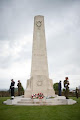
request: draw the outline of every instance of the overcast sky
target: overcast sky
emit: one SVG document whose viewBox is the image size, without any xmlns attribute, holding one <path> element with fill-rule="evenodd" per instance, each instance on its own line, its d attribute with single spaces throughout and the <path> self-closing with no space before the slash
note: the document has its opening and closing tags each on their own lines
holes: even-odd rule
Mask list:
<svg viewBox="0 0 80 120">
<path fill-rule="evenodd" d="M 74 88 L 80 85 L 80 33 L 80 0 L 0 0 L 0 89 L 8 89 L 10 85 L 11 79 L 13 78 L 16 83 L 15 88 L 17 84 L 17 80 L 19 80 L 20 79 L 22 84 L 25 89 L 26 87 L 27 79 L 30 78 L 31 68 L 32 47 L 33 35 L 33 30 L 34 16 L 39 15 L 44 15 L 45 25 L 46 42 L 47 46 L 47 54 L 48 60 L 49 76 L 52 80 L 53 78 L 53 83 L 59 82 L 59 80 L 62 80 L 62 84 L 63 86 L 63 81 L 67 75 L 69 78 L 70 84 L 70 88 Z"/>
</svg>

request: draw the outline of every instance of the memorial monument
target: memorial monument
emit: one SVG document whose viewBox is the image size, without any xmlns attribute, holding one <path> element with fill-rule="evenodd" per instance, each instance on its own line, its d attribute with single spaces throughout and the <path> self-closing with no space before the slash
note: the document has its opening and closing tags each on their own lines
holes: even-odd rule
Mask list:
<svg viewBox="0 0 80 120">
<path fill-rule="evenodd" d="M 38 15 L 39 16 L 35 16 L 34 19 L 34 24 L 33 39 L 32 55 L 31 75 L 31 77 L 28 81 L 27 79 L 27 88 L 26 88 L 24 97 L 30 98 L 32 94 L 34 94 L 43 93 L 45 97 L 46 96 L 55 96 L 55 93 L 53 89 L 53 83 L 51 79 L 49 79 L 48 67 L 47 58 L 46 42 L 45 35 L 44 19 L 44 16 Z"/>
<path fill-rule="evenodd" d="M 14 99 L 13 100 L 9 99 L 8 99 L 2 103 L 9 105 L 24 105 L 31 106 L 48 105 L 69 105 L 74 104 L 77 102 L 71 99 L 67 99 L 63 96 L 61 96 L 55 95 L 55 92 L 53 88 L 53 83 L 51 79 L 49 79 L 48 67 L 47 58 L 46 42 L 45 35 L 44 21 L 44 17 L 39 15 L 34 17 L 34 25 L 33 40 L 32 57 L 31 74 L 30 80 L 29 78 L 27 81 L 27 85 L 24 96 L 18 96 L 14 97 Z M 37 93 L 41 93 L 45 96 L 42 100 L 41 98 L 36 99 L 32 99 L 31 96 L 33 94 L 39 94 Z M 53 98 L 49 97 L 52 96 L 53 96 Z"/>
</svg>

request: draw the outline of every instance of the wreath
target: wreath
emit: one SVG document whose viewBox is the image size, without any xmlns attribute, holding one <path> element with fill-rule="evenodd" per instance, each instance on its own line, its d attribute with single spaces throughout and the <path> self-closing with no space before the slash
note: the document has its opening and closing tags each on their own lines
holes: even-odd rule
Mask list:
<svg viewBox="0 0 80 120">
<path fill-rule="evenodd" d="M 41 99 L 45 97 L 44 96 L 43 93 L 40 93 L 36 94 L 32 94 L 31 98 L 37 98 Z"/>
<path fill-rule="evenodd" d="M 43 93 L 38 93 L 38 98 L 41 99 L 44 97 Z"/>
<path fill-rule="evenodd" d="M 37 98 L 37 94 L 32 94 L 32 98 Z"/>
</svg>

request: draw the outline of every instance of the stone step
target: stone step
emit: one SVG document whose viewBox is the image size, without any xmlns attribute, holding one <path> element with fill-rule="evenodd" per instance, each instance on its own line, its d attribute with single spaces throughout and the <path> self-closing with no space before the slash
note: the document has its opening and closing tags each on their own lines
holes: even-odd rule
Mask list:
<svg viewBox="0 0 80 120">
<path fill-rule="evenodd" d="M 21 99 L 21 101 L 32 101 L 32 99 Z"/>
<path fill-rule="evenodd" d="M 48 100 L 44 102 L 43 101 L 39 102 L 41 101 L 35 101 L 31 100 L 31 101 L 30 101 L 23 100 L 19 101 L 16 103 L 28 105 L 29 104 L 34 104 L 32 105 L 36 104 L 40 105 L 38 104 L 43 105 L 51 105 L 54 104 L 52 105 L 59 104 L 57 105 L 62 104 L 66 104 L 66 100 L 58 100 L 48 101 Z"/>
<path fill-rule="evenodd" d="M 17 103 L 17 105 L 23 105 L 30 106 L 34 106 L 47 105 L 66 105 L 63 103 Z"/>
<path fill-rule="evenodd" d="M 40 106 L 40 104 L 24 104 L 26 103 L 23 104 L 17 103 L 17 105 L 22 106 L 20 105 L 27 106 Z M 15 105 L 16 105 L 16 104 L 15 103 Z"/>
</svg>

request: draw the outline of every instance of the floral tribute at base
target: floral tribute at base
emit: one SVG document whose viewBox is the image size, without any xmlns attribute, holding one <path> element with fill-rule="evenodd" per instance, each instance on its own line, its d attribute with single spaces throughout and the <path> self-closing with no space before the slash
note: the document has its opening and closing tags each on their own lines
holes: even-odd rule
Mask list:
<svg viewBox="0 0 80 120">
<path fill-rule="evenodd" d="M 36 98 L 34 99 L 38 98 L 40 99 L 44 98 L 44 97 L 43 93 L 40 93 L 36 94 L 32 94 L 31 98 Z"/>
</svg>

